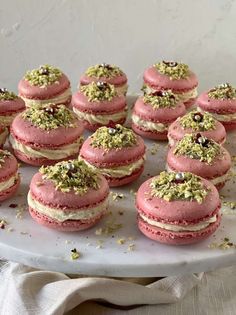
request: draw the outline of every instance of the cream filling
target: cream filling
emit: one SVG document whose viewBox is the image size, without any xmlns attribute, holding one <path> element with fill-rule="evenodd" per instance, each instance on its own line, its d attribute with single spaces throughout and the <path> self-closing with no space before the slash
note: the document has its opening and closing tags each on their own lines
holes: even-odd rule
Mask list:
<svg viewBox="0 0 236 315">
<path fill-rule="evenodd" d="M 175 94 L 179 97 L 180 101 L 185 102 L 191 99 L 196 98 L 198 94 L 197 89 L 198 88 L 193 88 L 195 89 L 192 89 L 186 92 L 176 93 L 175 91 Z M 150 94 L 156 91 L 157 90 L 153 88 L 147 85 L 146 84 L 146 88 L 145 89 L 147 94 Z"/>
<path fill-rule="evenodd" d="M 170 135 L 166 136 L 168 137 L 169 146 L 172 147 L 174 146 L 177 141 L 175 141 Z"/>
<path fill-rule="evenodd" d="M 142 119 L 138 116 L 134 114 L 132 116 L 132 121 L 138 126 L 146 129 L 152 131 L 163 132 L 167 130 L 169 125 L 168 124 L 156 123 L 149 121 L 144 120 Z"/>
<path fill-rule="evenodd" d="M 61 104 L 65 103 L 71 96 L 71 90 L 69 87 L 66 91 L 54 98 L 48 99 L 42 99 L 44 100 L 36 99 L 29 99 L 21 96 L 21 98 L 25 101 L 25 105 L 28 107 L 40 105 L 48 104 L 48 103 Z"/>
<path fill-rule="evenodd" d="M 151 225 L 154 226 L 167 230 L 175 232 L 193 231 L 198 231 L 204 229 L 210 225 L 212 223 L 216 222 L 217 220 L 217 216 L 215 215 L 208 220 L 199 222 L 199 223 L 192 225 L 187 226 L 164 223 L 152 220 L 140 213 L 139 212 L 140 217 L 146 222 Z"/>
<path fill-rule="evenodd" d="M 0 125 L 6 127 L 10 126 L 15 117 L 17 116 L 19 112 L 13 114 L 12 115 L 0 116 Z"/>
<path fill-rule="evenodd" d="M 56 149 L 40 149 L 36 150 L 31 147 L 19 142 L 14 138 L 10 135 L 9 140 L 13 148 L 14 149 L 21 152 L 30 157 L 35 158 L 46 158 L 50 160 L 58 160 L 66 158 L 79 152 L 79 149 L 82 143 L 83 139 L 84 138 L 80 137 L 74 142 Z"/>
<path fill-rule="evenodd" d="M 108 197 L 102 202 L 95 206 L 94 207 L 84 208 L 84 210 L 79 209 L 75 209 L 72 211 L 64 211 L 60 209 L 47 206 L 44 205 L 38 201 L 33 198 L 30 192 L 29 191 L 27 199 L 28 201 L 28 205 L 33 209 L 40 213 L 45 215 L 60 222 L 63 222 L 67 220 L 90 220 L 94 218 L 95 218 L 101 214 L 105 213 L 108 207 Z"/>
<path fill-rule="evenodd" d="M 230 114 L 219 114 L 210 112 L 210 113 L 216 120 L 228 122 L 234 120 L 236 120 L 236 113 Z M 205 111 L 199 107 L 197 107 L 197 110 L 203 112 Z"/>
<path fill-rule="evenodd" d="M 230 172 L 228 170 L 228 172 L 222 175 L 212 179 L 208 179 L 213 185 L 217 185 L 218 184 L 223 183 L 228 180 L 229 176 L 230 176 Z M 176 170 L 171 169 L 169 165 L 167 163 L 166 168 L 167 172 L 172 172 Z"/>
<path fill-rule="evenodd" d="M 0 192 L 1 192 L 8 189 L 14 185 L 19 176 L 18 174 L 16 175 L 15 175 L 11 177 L 6 181 L 0 182 Z"/>
<path fill-rule="evenodd" d="M 112 114 L 105 115 L 101 115 L 89 114 L 78 110 L 77 108 L 73 107 L 73 110 L 78 117 L 80 119 L 86 121 L 91 124 L 100 124 L 105 125 L 109 124 L 110 121 L 116 122 L 122 119 L 126 118 L 127 112 L 127 108 L 126 108 L 122 111 Z"/>
<path fill-rule="evenodd" d="M 5 142 L 8 135 L 8 129 L 6 128 L 0 135 L 0 145 L 3 145 Z"/>
<path fill-rule="evenodd" d="M 145 156 L 135 162 L 131 163 L 127 165 L 120 166 L 108 168 L 96 168 L 96 167 L 80 157 L 78 157 L 86 163 L 86 164 L 94 169 L 99 170 L 101 174 L 105 175 L 109 177 L 118 178 L 120 178 L 131 175 L 134 171 L 140 169 L 144 163 L 145 159 Z"/>
</svg>

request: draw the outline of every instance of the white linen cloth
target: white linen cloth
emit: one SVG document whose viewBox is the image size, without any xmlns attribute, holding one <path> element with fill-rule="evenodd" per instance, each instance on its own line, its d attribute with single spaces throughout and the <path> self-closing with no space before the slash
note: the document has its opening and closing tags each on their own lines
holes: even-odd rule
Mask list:
<svg viewBox="0 0 236 315">
<path fill-rule="evenodd" d="M 236 267 L 230 267 L 212 272 L 206 273 L 167 277 L 150 283 L 146 285 L 122 280 L 98 277 L 83 277 L 70 279 L 67 275 L 57 272 L 45 271 L 39 270 L 16 263 L 11 262 L 3 265 L 1 269 L 0 288 L 0 315 L 47 315 L 74 314 L 84 314 L 88 315 L 103 314 L 115 315 L 122 314 L 136 315 L 147 314 L 169 314 L 182 315 L 195 314 L 193 315 L 215 314 L 219 315 L 236 314 Z M 120 306 L 145 305 L 137 308 L 128 310 L 120 310 L 112 308 L 108 305 L 101 304 L 101 302 L 107 302 Z"/>
</svg>

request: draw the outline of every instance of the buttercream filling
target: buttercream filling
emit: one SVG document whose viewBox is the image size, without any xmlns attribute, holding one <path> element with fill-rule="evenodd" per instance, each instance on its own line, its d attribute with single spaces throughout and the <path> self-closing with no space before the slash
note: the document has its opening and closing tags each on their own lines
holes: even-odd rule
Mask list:
<svg viewBox="0 0 236 315">
<path fill-rule="evenodd" d="M 142 158 L 132 163 L 125 165 L 115 167 L 107 168 L 98 168 L 91 164 L 87 161 L 84 159 L 80 157 L 86 164 L 94 169 L 99 170 L 103 175 L 114 178 L 120 178 L 131 175 L 134 172 L 139 169 L 143 166 L 145 160 L 145 156 L 142 157 Z"/>
<path fill-rule="evenodd" d="M 175 95 L 176 94 L 179 97 L 180 101 L 185 102 L 191 99 L 192 99 L 196 98 L 198 94 L 197 89 L 198 88 L 194 88 L 186 92 L 182 92 L 178 93 L 175 91 L 173 91 Z M 156 91 L 157 90 L 153 88 L 147 85 L 146 84 L 146 88 L 145 89 L 147 94 L 150 94 Z"/>
<path fill-rule="evenodd" d="M 231 113 L 227 114 L 219 114 L 211 112 L 209 113 L 216 119 L 220 121 L 224 121 L 226 122 L 234 120 L 236 120 L 236 113 L 230 114 Z M 197 107 L 197 110 L 200 111 L 204 112 L 204 110 L 199 107 Z"/>
<path fill-rule="evenodd" d="M 55 97 L 50 99 L 41 99 L 43 100 L 37 99 L 32 99 L 26 98 L 21 96 L 21 98 L 25 101 L 25 105 L 28 107 L 34 106 L 47 104 L 50 103 L 58 104 L 62 104 L 66 103 L 71 96 L 71 90 L 69 87 L 66 91 Z"/>
<path fill-rule="evenodd" d="M 132 117 L 132 121 L 138 126 L 151 131 L 163 132 L 167 130 L 169 125 L 167 124 L 159 123 L 159 122 L 157 123 L 146 120 L 141 119 L 138 115 L 133 114 Z"/>
<path fill-rule="evenodd" d="M 14 113 L 11 115 L 0 116 L 0 125 L 6 127 L 10 126 L 15 117 L 17 116 L 19 112 L 15 113 Z"/>
<path fill-rule="evenodd" d="M 83 140 L 83 137 L 79 137 L 76 141 L 70 144 L 62 146 L 58 148 L 50 149 L 41 148 L 37 149 L 37 150 L 18 141 L 13 137 L 10 134 L 9 140 L 14 150 L 16 150 L 21 152 L 27 156 L 34 158 L 46 158 L 50 160 L 58 160 L 63 159 L 70 156 L 78 153 Z"/>
<path fill-rule="evenodd" d="M 210 179 L 211 178 L 205 178 L 207 179 L 214 185 L 216 185 L 222 183 L 223 183 L 228 180 L 230 175 L 230 171 L 228 171 L 228 172 L 220 176 Z M 166 168 L 166 169 L 168 172 L 172 172 L 177 170 L 172 169 L 167 163 Z"/>
<path fill-rule="evenodd" d="M 0 135 L 0 145 L 3 145 L 5 142 L 8 135 L 8 129 L 6 128 Z"/>
<path fill-rule="evenodd" d="M 165 223 L 153 220 L 140 213 L 139 212 L 140 217 L 146 222 L 151 225 L 157 227 L 167 230 L 175 232 L 180 232 L 191 231 L 196 232 L 194 231 L 199 231 L 206 228 L 207 227 L 212 223 L 213 223 L 217 221 L 217 216 L 215 215 L 210 218 L 209 219 L 204 221 L 200 221 L 199 223 L 190 225 L 177 225 Z"/>
<path fill-rule="evenodd" d="M 86 121 L 90 124 L 97 124 L 106 125 L 110 123 L 108 122 L 117 122 L 121 120 L 122 119 L 126 118 L 127 112 L 127 108 L 126 108 L 123 110 L 113 114 L 102 115 L 90 114 L 80 111 L 77 108 L 73 107 L 73 110 L 78 117 L 80 119 Z"/>
<path fill-rule="evenodd" d="M 19 176 L 18 174 L 16 175 L 15 175 L 11 177 L 7 180 L 2 182 L 0 182 L 0 192 L 4 191 L 8 189 L 13 186 L 14 186 L 14 185 L 17 180 Z"/>
<path fill-rule="evenodd" d="M 33 198 L 32 194 L 29 191 L 27 198 L 29 207 L 44 215 L 45 215 L 60 222 L 63 222 L 67 220 L 92 220 L 104 213 L 105 213 L 108 207 L 108 196 L 105 200 L 93 207 L 75 209 L 72 211 L 69 210 L 65 211 L 61 209 L 50 207 L 43 204 L 37 200 Z"/>
</svg>

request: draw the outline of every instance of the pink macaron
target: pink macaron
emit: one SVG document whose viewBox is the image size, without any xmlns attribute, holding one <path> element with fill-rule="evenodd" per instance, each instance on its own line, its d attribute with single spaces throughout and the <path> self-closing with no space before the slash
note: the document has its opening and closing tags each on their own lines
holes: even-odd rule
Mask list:
<svg viewBox="0 0 236 315">
<path fill-rule="evenodd" d="M 183 138 L 185 134 L 191 134 L 191 133 L 195 134 L 199 133 L 205 137 L 211 139 L 220 144 L 224 143 L 226 139 L 226 132 L 224 126 L 219 122 L 211 115 L 205 112 L 201 112 L 197 110 L 195 110 L 188 113 L 182 117 L 173 122 L 169 127 L 168 134 L 169 145 L 171 146 L 175 145 L 175 143 Z"/>
<path fill-rule="evenodd" d="M 137 193 L 136 200 L 136 205 L 138 212 L 138 226 L 141 232 L 150 239 L 163 243 L 171 245 L 182 245 L 195 243 L 204 240 L 216 231 L 221 221 L 221 216 L 219 212 L 221 204 L 218 191 L 212 183 L 193 174 L 189 173 L 172 173 L 162 172 L 161 174 L 146 181 L 141 185 Z"/>
<path fill-rule="evenodd" d="M 8 128 L 6 127 L 0 126 L 0 149 L 2 149 L 5 143 L 8 136 Z"/>
<path fill-rule="evenodd" d="M 102 126 L 106 126 L 113 127 L 117 124 L 122 124 L 125 122 L 127 114 L 127 107 L 126 100 L 123 94 L 119 96 L 114 86 L 105 82 L 97 81 L 81 87 L 79 91 L 74 94 L 72 98 L 72 104 L 73 110 L 81 121 L 83 122 L 86 129 L 93 131 Z"/>
<path fill-rule="evenodd" d="M 25 104 L 23 100 L 14 93 L 13 92 L 9 92 L 6 88 L 1 88 L 0 91 L 0 124 L 1 126 L 9 128 L 14 118 L 15 118 L 18 113 L 22 112 L 25 108 Z"/>
<path fill-rule="evenodd" d="M 132 130 L 117 124 L 115 128 L 101 127 L 83 143 L 80 153 L 80 159 L 84 160 L 88 165 L 100 171 L 105 177 L 107 179 L 110 186 L 119 186 L 127 184 L 137 179 L 141 174 L 143 172 L 145 159 L 145 144 L 141 137 L 136 135 Z"/>
<path fill-rule="evenodd" d="M 186 64 L 170 61 L 172 62 L 162 61 L 145 70 L 143 78 L 144 80 L 144 84 L 143 89 L 145 93 L 151 93 L 154 91 L 162 89 L 169 90 L 169 89 L 173 91 L 185 105 L 187 109 L 192 105 L 193 105 L 196 99 L 197 95 L 197 91 L 198 81 L 196 76 L 189 68 Z"/>
<path fill-rule="evenodd" d="M 60 161 L 73 158 L 78 156 L 83 140 L 82 134 L 84 129 L 83 124 L 78 119 L 76 115 L 64 105 L 47 104 L 49 105 L 46 105 L 30 107 L 16 117 L 11 126 L 9 139 L 12 147 L 17 158 L 28 164 L 37 166 L 44 165 L 50 165 Z"/>
<path fill-rule="evenodd" d="M 9 152 L 5 150 L 0 150 L 0 201 L 3 201 L 11 197 L 17 190 L 19 186 L 20 182 L 20 176 L 18 172 L 18 163 L 15 157 Z"/>
<path fill-rule="evenodd" d="M 132 128 L 136 133 L 140 135 L 151 139 L 160 140 L 166 140 L 169 125 L 179 117 L 184 115 L 186 111 L 184 104 L 178 100 L 178 98 L 170 91 L 161 90 L 151 93 L 153 94 L 147 94 L 142 97 L 139 97 L 134 106 L 132 113 Z"/>
<path fill-rule="evenodd" d="M 109 187 L 105 178 L 97 172 L 88 167 L 83 161 L 73 160 L 59 162 L 53 166 L 42 167 L 33 177 L 30 184 L 30 189 L 28 195 L 28 199 L 29 211 L 33 219 L 40 224 L 53 229 L 64 231 L 77 231 L 87 229 L 93 226 L 103 217 L 106 212 L 108 207 Z"/>
<path fill-rule="evenodd" d="M 183 139 L 179 141 L 176 145 L 169 150 L 167 157 L 167 170 L 170 172 L 190 172 L 195 174 L 210 181 L 215 185 L 217 189 L 221 189 L 229 178 L 231 165 L 231 158 L 229 152 L 223 147 L 219 144 L 212 140 L 205 137 L 200 134 L 186 134 Z"/>
<path fill-rule="evenodd" d="M 48 103 L 61 104 L 69 105 L 71 100 L 71 93 L 70 82 L 68 78 L 61 70 L 50 65 L 43 65 L 38 68 L 26 72 L 25 76 L 21 79 L 18 85 L 19 96 L 24 100 L 27 107 L 38 105 L 43 105 Z"/>
<path fill-rule="evenodd" d="M 102 81 L 112 85 L 114 85 L 116 90 L 119 95 L 126 95 L 128 87 L 127 82 L 127 77 L 126 75 L 119 67 L 105 63 L 102 63 L 89 67 L 81 77 L 80 80 L 78 88 L 80 88 L 80 86 L 86 85 L 92 82 Z"/>
<path fill-rule="evenodd" d="M 226 130 L 232 130 L 236 129 L 236 89 L 229 84 L 230 83 L 226 83 L 218 86 L 208 91 L 201 94 L 198 98 L 196 102 L 199 110 L 208 112 L 216 119 L 223 124 Z"/>
</svg>

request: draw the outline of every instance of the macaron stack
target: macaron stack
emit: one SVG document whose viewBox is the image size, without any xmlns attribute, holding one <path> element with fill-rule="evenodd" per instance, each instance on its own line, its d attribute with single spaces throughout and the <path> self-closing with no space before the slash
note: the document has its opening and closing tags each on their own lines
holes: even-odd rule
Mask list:
<svg viewBox="0 0 236 315">
<path fill-rule="evenodd" d="M 78 231 L 90 228 L 98 222 L 107 211 L 108 205 L 109 187 L 105 178 L 100 174 L 89 167 L 82 161 L 74 160 L 59 162 L 53 166 L 41 167 L 39 171 L 33 177 L 30 184 L 30 189 L 28 195 L 28 199 L 29 211 L 33 219 L 44 226 L 58 230 L 65 231 Z"/>
<path fill-rule="evenodd" d="M 119 95 L 126 95 L 128 87 L 127 82 L 127 77 L 125 74 L 119 67 L 105 63 L 102 63 L 89 67 L 83 75 L 81 76 L 78 88 L 79 88 L 92 82 L 95 82 L 100 81 L 105 82 L 114 86 L 116 90 Z"/>
<path fill-rule="evenodd" d="M 147 94 L 142 97 L 138 98 L 134 106 L 132 114 L 132 128 L 136 133 L 140 135 L 151 139 L 162 140 L 166 140 L 169 125 L 179 117 L 184 115 L 186 111 L 185 107 L 183 103 L 179 101 L 178 97 L 174 95 L 172 91 L 159 90 L 150 94 Z"/>
<path fill-rule="evenodd" d="M 117 91 L 114 85 L 100 81 L 92 82 L 87 85 L 81 86 L 80 90 L 73 95 L 72 100 L 72 104 L 73 110 L 81 121 L 82 121 L 86 129 L 94 131 L 98 128 L 102 126 L 106 126 L 113 127 L 117 124 L 122 124 L 125 122 L 127 114 L 127 109 L 126 100 L 124 95 L 118 95 Z"/>
<path fill-rule="evenodd" d="M 38 68 L 26 72 L 25 76 L 21 79 L 18 85 L 19 96 L 25 101 L 25 105 L 28 107 L 47 104 L 49 103 L 69 105 L 71 100 L 71 93 L 70 82 L 66 75 L 59 69 L 50 65 L 43 65 Z"/>
<path fill-rule="evenodd" d="M 183 102 L 187 109 L 194 104 L 197 96 L 197 91 L 198 81 L 196 76 L 189 68 L 187 64 L 170 61 L 163 61 L 157 63 L 145 70 L 143 77 L 144 81 L 143 91 L 146 94 L 152 93 L 160 89 L 171 90 L 177 95 L 181 102 Z"/>
</svg>

